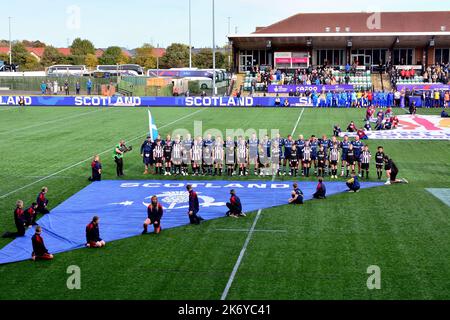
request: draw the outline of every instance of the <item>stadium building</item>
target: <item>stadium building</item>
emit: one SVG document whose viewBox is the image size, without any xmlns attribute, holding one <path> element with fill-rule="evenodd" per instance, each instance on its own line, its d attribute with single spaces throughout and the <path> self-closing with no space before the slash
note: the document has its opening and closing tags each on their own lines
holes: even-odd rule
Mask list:
<svg viewBox="0 0 450 320">
<path fill-rule="evenodd" d="M 229 39 L 232 45 L 235 70 L 240 73 L 250 71 L 257 66 L 269 65 L 277 69 L 295 69 L 327 64 L 333 66 L 341 66 L 355 63 L 360 66 L 372 67 L 390 62 L 394 65 L 426 65 L 449 62 L 450 40 L 450 12 L 395 12 L 373 13 L 362 12 L 358 13 L 303 13 L 295 15 L 266 27 L 257 27 L 255 33 L 239 35 L 230 35 Z"/>
</svg>

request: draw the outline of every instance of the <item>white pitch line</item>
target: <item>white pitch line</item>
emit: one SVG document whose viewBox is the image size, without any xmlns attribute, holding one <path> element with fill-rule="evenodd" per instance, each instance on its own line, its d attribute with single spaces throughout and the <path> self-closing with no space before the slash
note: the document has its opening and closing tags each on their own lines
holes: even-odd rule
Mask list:
<svg viewBox="0 0 450 320">
<path fill-rule="evenodd" d="M 243 247 L 237 260 L 230 276 L 227 284 L 222 294 L 221 299 L 222 301 L 226 299 L 228 295 L 229 291 L 234 280 L 241 263 L 247 249 L 247 247 L 251 239 L 255 229 L 257 222 L 258 221 L 262 211 L 262 209 L 260 209 L 257 214 L 253 223 L 251 229 L 250 229 Z"/>
<path fill-rule="evenodd" d="M 90 157 L 86 159 L 78 162 L 70 166 L 56 172 L 33 182 L 17 189 L 5 194 L 1 196 L 0 195 L 0 199 L 3 199 L 17 192 L 27 188 L 45 180 L 58 175 L 61 173 L 73 168 L 86 162 L 92 160 L 92 157 Z M 161 129 L 176 123 L 194 115 L 205 110 L 206 109 L 201 109 L 194 112 L 178 119 L 172 122 L 162 126 L 158 129 Z M 143 135 L 140 135 L 130 140 L 126 141 L 131 142 L 141 138 L 147 135 L 147 133 Z M 112 147 L 98 154 L 102 155 L 108 152 L 111 152 Z"/>
<path fill-rule="evenodd" d="M 255 230 L 256 225 L 262 213 L 262 209 L 260 209 L 257 214 L 250 230 L 246 230 L 249 232 L 243 247 L 233 269 L 226 286 L 222 294 L 221 299 L 222 301 L 226 300 L 227 296 L 236 276 L 237 272 L 239 268 L 246 251 L 249 243 Z M 296 130 L 306 108 L 303 108 L 300 114 L 293 131 L 292 135 L 294 135 Z M 273 175 L 272 182 L 274 182 L 276 178 L 276 175 Z"/>
<path fill-rule="evenodd" d="M 106 109 L 98 109 L 96 110 L 95 110 L 79 114 L 75 114 L 75 115 L 63 118 L 59 118 L 49 121 L 35 124 L 30 126 L 18 128 L 16 129 L 4 132 L 0 132 L 0 135 L 3 135 L 17 132 L 30 129 L 41 126 L 54 123 L 65 120 L 67 120 L 80 117 L 101 111 Z"/>
<path fill-rule="evenodd" d="M 302 118 L 303 114 L 305 110 L 305 108 L 303 108 L 299 116 L 295 126 L 292 132 L 291 136 L 294 136 L 295 133 Z"/>
<path fill-rule="evenodd" d="M 217 231 L 221 231 L 228 232 L 226 231 L 233 232 L 248 232 L 251 230 L 247 229 L 214 229 Z M 287 233 L 287 230 L 255 230 L 252 232 L 260 232 L 277 233 Z"/>
</svg>

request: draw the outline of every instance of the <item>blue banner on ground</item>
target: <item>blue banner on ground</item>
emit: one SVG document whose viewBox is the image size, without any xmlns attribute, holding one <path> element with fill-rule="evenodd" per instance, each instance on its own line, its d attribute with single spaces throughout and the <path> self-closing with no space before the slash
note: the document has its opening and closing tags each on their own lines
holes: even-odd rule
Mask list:
<svg viewBox="0 0 450 320">
<path fill-rule="evenodd" d="M 171 181 L 101 181 L 90 185 L 64 202 L 38 221 L 43 230 L 42 234 L 46 246 L 50 253 L 59 253 L 84 247 L 85 241 L 85 228 L 95 214 L 100 217 L 100 236 L 107 242 L 141 235 L 143 223 L 147 216 L 146 208 L 152 196 L 157 195 L 165 210 L 161 223 L 163 230 L 188 224 L 188 194 L 186 190 L 186 183 Z M 230 189 L 235 189 L 241 200 L 244 212 L 253 212 L 258 210 L 286 204 L 291 194 L 291 184 L 285 182 L 249 181 L 245 182 L 221 181 L 190 181 L 198 195 L 200 204 L 200 215 L 206 220 L 224 217 Z M 0 250 L 0 264 L 16 262 L 30 259 L 32 251 L 31 240 L 34 230 L 30 228 L 24 237 L 16 239 Z M 326 184 L 328 196 L 347 191 L 347 186 L 342 182 L 330 182 Z M 300 187 L 305 195 L 305 200 L 311 200 L 317 184 L 313 182 L 300 182 Z M 362 189 L 383 185 L 379 183 L 366 182 L 361 184 Z M 352 193 L 351 197 L 358 197 Z"/>
</svg>

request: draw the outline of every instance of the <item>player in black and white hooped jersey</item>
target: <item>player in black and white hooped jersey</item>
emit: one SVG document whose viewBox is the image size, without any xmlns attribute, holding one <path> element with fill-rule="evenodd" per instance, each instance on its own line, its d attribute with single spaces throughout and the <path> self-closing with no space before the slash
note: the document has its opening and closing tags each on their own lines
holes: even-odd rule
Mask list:
<svg viewBox="0 0 450 320">
<path fill-rule="evenodd" d="M 364 172 L 366 175 L 366 179 L 369 179 L 369 172 L 371 157 L 371 153 L 370 153 L 368 145 L 365 145 L 361 154 L 360 158 L 362 173 L 362 178 L 364 178 Z"/>
<path fill-rule="evenodd" d="M 155 174 L 159 174 L 162 175 L 163 173 L 163 161 L 164 151 L 161 140 L 157 139 L 159 140 L 156 140 L 156 144 L 153 150 L 153 157 L 155 160 Z"/>
<path fill-rule="evenodd" d="M 225 161 L 227 168 L 227 176 L 232 176 L 234 173 L 234 168 L 236 161 L 236 157 L 235 153 L 236 143 L 235 143 L 230 136 L 228 136 L 224 145 L 225 149 Z"/>
<path fill-rule="evenodd" d="M 218 136 L 215 140 L 213 147 L 213 156 L 214 168 L 214 172 L 213 176 L 217 175 L 222 176 L 223 167 L 224 159 L 224 143 L 222 139 L 222 137 Z"/>
<path fill-rule="evenodd" d="M 337 141 L 333 143 L 331 148 L 329 152 L 329 159 L 331 171 L 331 179 L 336 179 L 339 177 L 337 176 L 338 170 L 338 166 L 340 155 L 339 148 L 339 144 Z"/>
<path fill-rule="evenodd" d="M 186 135 L 182 141 L 182 175 L 185 176 L 189 175 L 189 166 L 191 165 L 192 157 L 192 149 L 193 143 L 192 138 L 190 134 L 186 134 Z"/>
<path fill-rule="evenodd" d="M 182 175 L 181 164 L 182 166 L 182 155 L 183 147 L 181 141 L 180 136 L 176 136 L 174 142 L 173 140 L 172 149 L 172 155 L 173 173 L 177 175 Z"/>
<path fill-rule="evenodd" d="M 312 150 L 310 145 L 310 141 L 306 141 L 305 144 L 303 155 L 303 160 L 302 158 L 303 166 L 304 176 L 309 177 L 310 170 L 311 166 L 311 160 Z"/>
<path fill-rule="evenodd" d="M 191 151 L 192 167 L 193 175 L 197 177 L 200 173 L 200 169 L 202 164 L 203 156 L 202 151 L 203 153 L 202 139 L 201 137 L 197 137 L 194 141 Z"/>
<path fill-rule="evenodd" d="M 246 176 L 247 174 L 246 170 L 248 161 L 248 151 L 247 144 L 243 137 L 239 136 L 236 149 L 237 151 L 237 157 L 239 169 L 239 175 L 242 176 Z"/>
<path fill-rule="evenodd" d="M 211 176 L 213 174 L 212 170 L 213 166 L 213 153 L 214 141 L 211 139 L 212 140 L 204 141 L 203 148 L 203 160 L 202 164 L 203 170 L 203 174 L 207 176 Z"/>
</svg>

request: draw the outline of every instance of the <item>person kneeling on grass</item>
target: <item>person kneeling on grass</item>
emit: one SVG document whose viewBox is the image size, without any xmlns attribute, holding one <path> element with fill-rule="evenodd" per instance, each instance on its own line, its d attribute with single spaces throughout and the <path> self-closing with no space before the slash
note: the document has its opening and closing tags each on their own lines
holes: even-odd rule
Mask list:
<svg viewBox="0 0 450 320">
<path fill-rule="evenodd" d="M 93 248 L 100 248 L 105 246 L 107 244 L 100 238 L 99 225 L 99 220 L 100 220 L 98 216 L 94 216 L 91 222 L 86 227 L 86 247 Z"/>
<path fill-rule="evenodd" d="M 360 184 L 358 180 L 358 176 L 354 174 L 353 173 L 351 179 L 348 180 L 346 184 L 349 189 L 349 192 L 359 192 L 360 188 Z"/>
<path fill-rule="evenodd" d="M 389 185 L 399 183 L 410 183 L 405 179 L 397 179 L 397 176 L 399 172 L 398 168 L 392 159 L 387 155 L 386 154 L 384 160 L 386 167 L 385 167 L 387 174 L 389 178 L 385 185 Z"/>
<path fill-rule="evenodd" d="M 32 259 L 33 261 L 42 260 L 51 260 L 53 259 L 53 255 L 49 253 L 47 249 L 44 244 L 44 241 L 41 235 L 42 231 L 41 227 L 37 226 L 35 230 L 35 234 L 32 237 L 32 248 L 33 246 Z"/>
<path fill-rule="evenodd" d="M 228 216 L 237 218 L 241 216 L 241 217 L 245 217 L 246 215 L 242 211 L 242 205 L 240 199 L 236 194 L 235 190 L 231 190 L 230 193 L 231 197 L 230 198 L 230 202 L 226 203 L 226 207 L 227 206 L 229 210 L 226 214 Z"/>
<path fill-rule="evenodd" d="M 326 187 L 324 183 L 322 178 L 319 178 L 318 183 L 316 190 L 317 191 L 313 194 L 313 198 L 316 199 L 326 199 Z"/>
<path fill-rule="evenodd" d="M 26 217 L 25 218 L 24 204 L 22 200 L 18 200 L 16 203 L 16 207 L 14 211 L 14 220 L 17 231 L 18 232 L 5 232 L 2 236 L 2 238 L 10 238 L 14 239 L 17 237 L 22 237 L 25 235 Z"/>
<path fill-rule="evenodd" d="M 298 184 L 294 182 L 293 187 L 294 190 L 292 191 L 291 198 L 288 200 L 289 204 L 303 204 L 303 202 L 304 196 L 302 191 L 298 188 Z"/>
<path fill-rule="evenodd" d="M 147 214 L 148 216 L 143 225 L 144 229 L 142 233 L 143 235 L 148 233 L 148 227 L 151 223 L 153 225 L 155 234 L 159 234 L 161 231 L 161 224 L 160 222 L 163 215 L 163 209 L 162 204 L 158 203 L 158 199 L 156 195 L 151 198 L 151 202 L 147 209 Z"/>
</svg>

